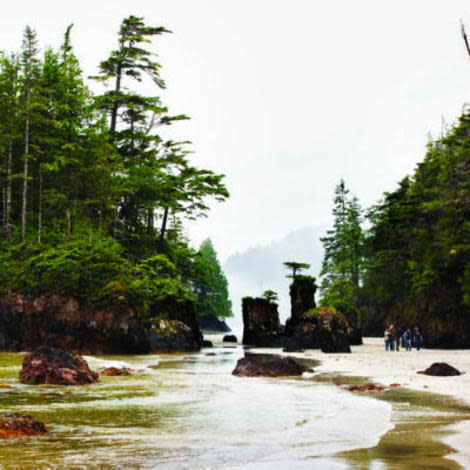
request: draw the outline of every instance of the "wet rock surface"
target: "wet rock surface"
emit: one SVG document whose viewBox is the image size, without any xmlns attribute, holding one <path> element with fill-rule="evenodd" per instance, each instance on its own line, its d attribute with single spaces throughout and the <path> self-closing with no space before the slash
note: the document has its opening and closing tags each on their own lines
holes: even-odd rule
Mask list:
<svg viewBox="0 0 470 470">
<path fill-rule="evenodd" d="M 419 371 L 418 373 L 421 374 L 433 376 L 457 376 L 461 375 L 461 372 L 452 366 L 446 363 L 433 363 L 432 365 L 423 371 Z"/>
<path fill-rule="evenodd" d="M 283 342 L 281 325 L 279 320 L 278 305 L 265 298 L 258 298 L 246 297 L 242 299 L 242 309 L 244 328 L 242 340 L 243 344 L 261 347 L 280 347 Z"/>
<path fill-rule="evenodd" d="M 6 413 L 0 416 L 0 439 L 14 438 L 16 437 L 40 435 L 48 433 L 48 430 L 44 423 L 39 421 L 34 420 L 30 415 L 23 415 L 16 413 Z"/>
<path fill-rule="evenodd" d="M 131 369 L 124 367 L 122 368 L 110 367 L 100 371 L 100 375 L 103 376 L 129 376 L 133 375 L 133 371 Z"/>
<path fill-rule="evenodd" d="M 198 330 L 196 331 L 185 323 L 177 320 L 157 320 L 150 330 L 149 337 L 149 348 L 150 352 L 167 351 L 195 351 L 200 349 L 202 338 Z"/>
<path fill-rule="evenodd" d="M 297 362 L 293 359 L 289 357 L 285 357 L 266 361 L 262 361 L 251 358 L 245 358 L 239 359 L 235 368 L 232 373 L 234 375 L 248 377 L 264 376 L 266 377 L 295 376 L 302 375 L 305 371 L 313 372 L 313 370 Z"/>
<path fill-rule="evenodd" d="M 120 305 L 111 305 L 105 308 L 99 309 L 73 298 L 65 299 L 56 295 L 44 296 L 34 298 L 16 294 L 9 294 L 0 298 L 0 349 L 15 351 L 31 351 L 43 345 L 47 345 L 69 351 L 75 351 L 84 354 L 143 354 L 152 352 L 152 347 L 169 350 L 194 350 L 199 348 L 202 338 L 196 318 L 194 302 L 186 302 L 161 305 L 157 303 L 149 307 L 148 317 L 139 316 L 132 308 Z M 168 321 L 179 321 L 190 329 L 190 334 L 174 336 L 176 343 L 172 344 L 168 338 L 166 326 L 159 333 L 157 323 L 163 312 Z M 157 342 L 156 337 L 166 337 L 165 341 Z M 182 336 L 189 340 L 182 342 Z"/>
<path fill-rule="evenodd" d="M 201 347 L 206 348 L 211 348 L 213 347 L 213 343 L 211 341 L 207 340 L 203 340 L 201 344 Z"/>
<path fill-rule="evenodd" d="M 26 354 L 23 360 L 22 368 L 19 375 L 21 383 L 36 385 L 40 384 L 73 385 L 81 385 L 94 383 L 98 381 L 98 374 L 90 369 L 86 361 L 79 355 L 73 354 L 59 349 L 46 346 L 42 346 L 31 352 Z"/>
</svg>

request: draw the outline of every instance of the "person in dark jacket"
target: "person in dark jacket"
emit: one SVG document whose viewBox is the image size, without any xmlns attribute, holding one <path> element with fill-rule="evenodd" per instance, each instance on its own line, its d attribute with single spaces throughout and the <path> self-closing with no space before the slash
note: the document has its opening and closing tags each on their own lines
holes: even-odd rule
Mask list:
<svg viewBox="0 0 470 470">
<path fill-rule="evenodd" d="M 419 351 L 421 347 L 422 343 L 422 337 L 421 332 L 420 332 L 418 327 L 416 326 L 414 329 L 414 340 L 416 349 Z"/>
<path fill-rule="evenodd" d="M 405 343 L 405 347 L 407 351 L 411 351 L 411 347 L 412 335 L 410 329 L 408 329 L 404 332 L 403 337 Z"/>
<path fill-rule="evenodd" d="M 398 325 L 395 329 L 394 334 L 396 351 L 399 351 L 400 349 L 400 343 L 402 339 L 402 331 L 400 327 Z"/>
</svg>

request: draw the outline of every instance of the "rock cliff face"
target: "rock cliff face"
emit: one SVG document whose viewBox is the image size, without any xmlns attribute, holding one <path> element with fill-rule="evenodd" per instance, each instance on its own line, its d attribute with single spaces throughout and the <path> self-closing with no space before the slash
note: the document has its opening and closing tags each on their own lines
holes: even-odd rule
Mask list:
<svg viewBox="0 0 470 470">
<path fill-rule="evenodd" d="M 427 348 L 464 349 L 470 348 L 470 318 L 463 314 L 459 317 L 443 313 L 441 317 L 437 318 L 432 318 L 426 313 L 417 312 L 413 315 L 405 316 L 386 314 L 379 310 L 372 308 L 365 311 L 363 330 L 365 336 L 377 336 L 382 337 L 386 328 L 391 324 L 398 325 L 404 328 L 412 328 L 415 326 L 419 326 L 423 339 L 423 345 Z"/>
<path fill-rule="evenodd" d="M 276 304 L 264 298 L 256 298 L 246 297 L 242 299 L 242 308 L 244 328 L 243 337 L 243 344 L 249 344 L 264 347 L 280 347 L 282 343 L 281 327 L 279 319 L 278 308 Z"/>
<path fill-rule="evenodd" d="M 29 351 L 43 345 L 51 346 L 66 350 L 88 354 L 129 353 L 146 353 L 156 349 L 175 349 L 190 350 L 199 348 L 202 337 L 195 316 L 193 305 L 181 305 L 165 315 L 172 316 L 171 321 L 177 321 L 185 325 L 184 337 L 179 338 L 177 334 L 172 336 L 180 341 L 171 342 L 167 324 L 160 325 L 155 318 L 158 313 L 158 305 L 150 313 L 155 317 L 143 321 L 132 309 L 119 306 L 111 306 L 106 309 L 94 309 L 89 305 L 83 305 L 73 298 L 65 300 L 57 296 L 30 298 L 15 294 L 11 294 L 0 299 L 0 349 L 17 351 L 24 350 Z M 159 347 L 164 343 L 165 348 Z"/>
<path fill-rule="evenodd" d="M 316 289 L 315 279 L 307 276 L 300 276 L 294 279 L 290 287 L 291 303 L 291 316 L 287 321 L 285 327 L 280 326 L 276 305 L 263 298 L 245 298 L 242 303 L 244 327 L 243 343 L 256 346 L 267 347 L 284 347 L 288 351 L 293 351 L 305 349 L 320 349 L 325 352 L 350 352 L 350 329 L 347 319 L 339 312 L 335 312 L 329 309 L 316 309 L 314 297 Z"/>
<path fill-rule="evenodd" d="M 217 332 L 226 333 L 231 331 L 231 330 L 225 321 L 221 320 L 213 315 L 206 315 L 197 317 L 197 320 L 199 324 L 200 329 L 207 332 Z"/>
</svg>

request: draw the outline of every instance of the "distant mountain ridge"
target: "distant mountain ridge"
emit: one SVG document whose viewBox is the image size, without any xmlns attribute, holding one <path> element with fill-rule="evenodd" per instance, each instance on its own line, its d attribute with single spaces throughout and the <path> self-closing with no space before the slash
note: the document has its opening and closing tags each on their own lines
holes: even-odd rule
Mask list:
<svg viewBox="0 0 470 470">
<path fill-rule="evenodd" d="M 323 249 L 319 238 L 324 235 L 327 228 L 316 226 L 298 229 L 289 233 L 282 239 L 273 241 L 265 245 L 256 245 L 241 253 L 237 253 L 229 257 L 224 264 L 224 272 L 228 280 L 230 296 L 233 306 L 234 318 L 228 320 L 232 327 L 239 330 L 242 326 L 241 307 L 241 298 L 245 296 L 260 296 L 264 290 L 270 289 L 276 291 L 279 295 L 279 308 L 281 319 L 289 317 L 290 302 L 288 293 L 289 281 L 286 277 L 288 271 L 283 265 L 283 261 L 296 261 L 309 263 L 311 267 L 307 272 L 317 277 L 320 271 L 323 254 Z"/>
</svg>

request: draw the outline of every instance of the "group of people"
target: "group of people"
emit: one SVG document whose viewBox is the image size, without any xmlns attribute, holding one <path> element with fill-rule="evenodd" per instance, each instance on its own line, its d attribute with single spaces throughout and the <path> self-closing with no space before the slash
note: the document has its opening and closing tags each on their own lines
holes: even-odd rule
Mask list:
<svg viewBox="0 0 470 470">
<path fill-rule="evenodd" d="M 420 331 L 417 326 L 412 330 L 409 328 L 405 329 L 401 329 L 401 328 L 392 324 L 385 330 L 384 336 L 385 342 L 385 350 L 388 351 L 399 351 L 401 347 L 405 347 L 406 351 L 411 351 L 413 344 L 419 352 L 422 344 L 422 336 Z"/>
</svg>

